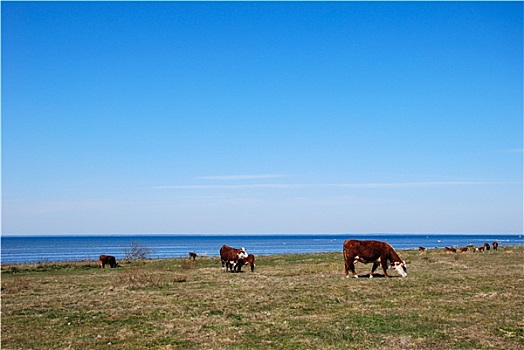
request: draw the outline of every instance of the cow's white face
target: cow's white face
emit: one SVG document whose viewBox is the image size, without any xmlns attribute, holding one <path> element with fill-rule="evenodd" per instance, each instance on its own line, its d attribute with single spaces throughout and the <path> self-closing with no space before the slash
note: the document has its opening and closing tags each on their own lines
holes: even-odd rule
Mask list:
<svg viewBox="0 0 524 350">
<path fill-rule="evenodd" d="M 407 267 L 404 261 L 400 262 L 395 262 L 393 265 L 393 267 L 397 272 L 399 274 L 403 277 L 406 277 L 407 275 Z"/>
<path fill-rule="evenodd" d="M 240 252 L 238 254 L 238 258 L 241 259 L 247 258 L 248 256 L 247 252 L 246 252 L 245 248 L 242 247 Z"/>
</svg>

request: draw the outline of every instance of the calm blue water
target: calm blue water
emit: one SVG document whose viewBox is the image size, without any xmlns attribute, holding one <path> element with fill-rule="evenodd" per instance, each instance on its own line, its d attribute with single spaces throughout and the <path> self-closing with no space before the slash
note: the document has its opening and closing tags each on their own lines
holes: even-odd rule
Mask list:
<svg viewBox="0 0 524 350">
<path fill-rule="evenodd" d="M 479 246 L 486 242 L 491 243 L 496 240 L 502 245 L 524 245 L 523 235 L 513 234 L 467 235 L 441 234 L 325 234 L 323 235 L 162 235 L 117 235 L 95 236 L 61 236 L 1 237 L 1 263 L 8 263 L 44 262 L 86 260 L 97 260 L 99 255 L 104 254 L 114 255 L 118 259 L 125 258 L 124 249 L 129 248 L 134 241 L 140 246 L 150 248 L 154 251 L 146 257 L 158 258 L 187 257 L 189 252 L 195 252 L 200 255 L 207 256 L 218 256 L 220 247 L 225 244 L 238 248 L 245 247 L 248 252 L 257 255 L 287 254 L 292 253 L 341 252 L 344 239 L 371 239 L 385 241 L 389 243 L 396 249 L 400 250 L 417 248 L 421 246 L 429 248 L 449 246 L 454 247 L 460 247 L 472 244 Z"/>
</svg>

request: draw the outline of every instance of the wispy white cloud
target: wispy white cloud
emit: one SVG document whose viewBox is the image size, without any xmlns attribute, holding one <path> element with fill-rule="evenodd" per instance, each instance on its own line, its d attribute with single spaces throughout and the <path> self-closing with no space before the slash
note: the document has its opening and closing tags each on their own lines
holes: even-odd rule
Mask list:
<svg viewBox="0 0 524 350">
<path fill-rule="evenodd" d="M 267 188 L 292 189 L 309 188 L 336 188 L 359 189 L 381 189 L 404 188 L 417 188 L 460 186 L 479 186 L 502 185 L 512 185 L 523 184 L 520 182 L 499 182 L 477 181 L 444 181 L 442 182 L 396 182 L 374 183 L 304 183 L 300 184 L 284 183 L 269 183 L 247 184 L 224 184 L 218 185 L 214 184 L 190 185 L 171 185 L 155 186 L 154 189 L 182 189 L 186 190 L 213 189 L 234 189 Z"/>
<path fill-rule="evenodd" d="M 199 180 L 214 180 L 225 181 L 248 180 L 271 179 L 277 178 L 281 178 L 285 177 L 283 175 L 271 174 L 259 174 L 257 175 L 232 175 L 210 176 L 201 176 L 196 178 Z"/>
<path fill-rule="evenodd" d="M 265 183 L 263 184 L 225 184 L 217 185 L 213 184 L 193 185 L 162 185 L 153 187 L 156 189 L 237 189 L 260 188 L 287 188 L 296 187 L 299 185 L 285 184 L 273 184 Z"/>
</svg>

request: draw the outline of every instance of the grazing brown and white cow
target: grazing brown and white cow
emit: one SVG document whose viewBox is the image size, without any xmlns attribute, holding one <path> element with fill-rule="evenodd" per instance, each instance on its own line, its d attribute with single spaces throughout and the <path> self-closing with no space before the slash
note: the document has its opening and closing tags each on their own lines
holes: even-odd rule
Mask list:
<svg viewBox="0 0 524 350">
<path fill-rule="evenodd" d="M 353 277 L 358 278 L 358 275 L 355 271 L 355 265 L 357 262 L 368 263 L 374 263 L 369 277 L 372 278 L 374 272 L 379 265 L 380 264 L 384 272 L 384 277 L 389 278 L 386 270 L 392 266 L 403 277 L 407 277 L 407 267 L 405 263 L 388 243 L 379 241 L 369 240 L 362 241 L 358 240 L 346 240 L 343 245 L 343 250 L 345 265 L 345 270 L 346 278 L 349 278 L 349 271 L 353 272 Z"/>
<path fill-rule="evenodd" d="M 493 250 L 497 250 L 499 245 L 498 242 L 494 241 L 496 242 L 493 242 L 492 247 L 493 245 Z"/>
<path fill-rule="evenodd" d="M 419 246 L 418 250 L 420 251 L 418 252 L 422 252 L 421 253 L 426 251 L 426 248 L 425 247 Z"/>
<path fill-rule="evenodd" d="M 484 253 L 485 249 L 485 246 L 478 246 L 480 247 L 475 247 L 474 250 L 474 252 L 478 252 L 477 251 Z"/>
<path fill-rule="evenodd" d="M 100 255 L 98 263 L 99 264 L 99 268 L 105 268 L 105 265 L 108 264 L 111 268 L 115 268 L 117 265 L 115 257 L 110 255 Z"/>
<path fill-rule="evenodd" d="M 484 247 L 486 251 L 489 251 L 490 249 L 490 244 L 488 243 L 484 243 Z"/>
<path fill-rule="evenodd" d="M 220 254 L 221 258 L 222 267 L 226 272 L 229 268 L 231 272 L 234 272 L 239 259 L 247 258 L 248 256 L 247 252 L 246 252 L 245 248 L 238 249 L 230 247 L 224 244 L 220 250 Z"/>
<path fill-rule="evenodd" d="M 237 264 L 236 267 L 237 272 L 241 272 L 241 268 L 244 264 L 245 265 L 249 264 L 251 268 L 251 272 L 254 272 L 255 266 L 255 256 L 252 254 L 247 254 L 249 255 L 245 258 L 239 259 Z"/>
</svg>

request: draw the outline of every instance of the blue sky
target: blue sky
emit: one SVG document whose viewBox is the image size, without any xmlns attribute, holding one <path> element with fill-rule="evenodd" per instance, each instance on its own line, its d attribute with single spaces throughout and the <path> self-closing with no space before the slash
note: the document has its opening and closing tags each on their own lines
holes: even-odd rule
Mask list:
<svg viewBox="0 0 524 350">
<path fill-rule="evenodd" d="M 2 2 L 2 234 L 167 233 L 351 233 L 384 232 L 433 233 L 521 233 L 523 229 L 523 2 L 414 2 L 388 3 L 364 2 L 220 2 Z"/>
</svg>

